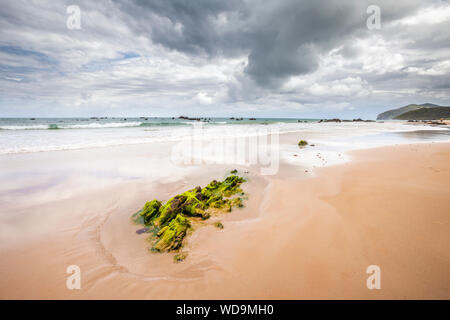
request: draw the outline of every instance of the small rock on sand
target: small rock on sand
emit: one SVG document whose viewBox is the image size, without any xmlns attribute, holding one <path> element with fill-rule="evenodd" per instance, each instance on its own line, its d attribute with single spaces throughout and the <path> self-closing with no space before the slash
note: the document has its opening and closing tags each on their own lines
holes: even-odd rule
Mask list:
<svg viewBox="0 0 450 320">
<path fill-rule="evenodd" d="M 135 231 L 137 232 L 135 233 L 140 234 L 145 233 L 150 229 L 148 228 L 142 228 Z"/>
</svg>

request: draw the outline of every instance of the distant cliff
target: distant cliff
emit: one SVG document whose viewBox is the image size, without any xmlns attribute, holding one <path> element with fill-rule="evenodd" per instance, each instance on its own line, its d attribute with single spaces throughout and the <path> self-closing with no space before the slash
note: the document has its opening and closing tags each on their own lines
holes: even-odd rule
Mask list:
<svg viewBox="0 0 450 320">
<path fill-rule="evenodd" d="M 443 118 L 444 119 L 450 119 L 450 107 L 434 107 L 430 108 L 423 108 L 410 111 L 404 113 L 394 118 L 400 120 L 435 120 Z"/>
<path fill-rule="evenodd" d="M 411 104 L 400 108 L 389 110 L 379 114 L 377 117 L 377 120 L 399 119 L 404 119 L 409 120 L 409 118 L 397 118 L 400 116 L 406 113 L 411 112 L 417 110 L 441 107 L 441 106 L 429 103 L 424 103 L 426 104 Z M 410 118 L 415 120 L 417 118 Z M 426 120 L 430 120 L 432 119 L 428 119 Z"/>
</svg>

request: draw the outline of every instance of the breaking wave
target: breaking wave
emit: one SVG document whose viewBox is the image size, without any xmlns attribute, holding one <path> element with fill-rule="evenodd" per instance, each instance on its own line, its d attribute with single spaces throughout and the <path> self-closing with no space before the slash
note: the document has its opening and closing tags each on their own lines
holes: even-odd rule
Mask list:
<svg viewBox="0 0 450 320">
<path fill-rule="evenodd" d="M 119 128 L 142 127 L 150 127 L 157 126 L 155 127 L 166 126 L 174 126 L 187 125 L 187 123 L 165 122 L 112 122 L 110 123 L 100 123 L 78 124 L 49 124 L 21 125 L 1 125 L 0 130 L 45 130 L 68 129 L 91 129 L 114 128 Z"/>
</svg>

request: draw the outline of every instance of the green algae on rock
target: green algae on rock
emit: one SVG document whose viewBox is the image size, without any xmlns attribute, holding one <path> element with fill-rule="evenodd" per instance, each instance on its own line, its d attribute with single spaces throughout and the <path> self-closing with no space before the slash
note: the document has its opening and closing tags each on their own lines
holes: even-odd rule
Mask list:
<svg viewBox="0 0 450 320">
<path fill-rule="evenodd" d="M 190 225 L 188 219 L 179 214 L 172 220 L 169 224 L 158 231 L 157 235 L 160 239 L 154 245 L 153 249 L 160 252 L 165 251 L 175 250 L 181 247 L 183 239 Z"/>
<path fill-rule="evenodd" d="M 157 200 L 153 200 L 149 202 L 147 202 L 144 206 L 144 207 L 140 213 L 140 214 L 144 219 L 144 220 L 147 224 L 158 212 L 161 206 L 161 202 Z"/>
<path fill-rule="evenodd" d="M 180 252 L 180 253 L 175 254 L 173 259 L 175 260 L 173 261 L 177 263 L 183 261 L 187 258 L 188 254 L 189 253 L 184 252 Z"/>
<path fill-rule="evenodd" d="M 223 229 L 224 228 L 223 224 L 219 221 L 220 222 L 216 222 L 215 221 L 214 226 L 219 229 Z"/>
<path fill-rule="evenodd" d="M 243 207 L 243 197 L 244 193 L 240 186 L 246 180 L 236 175 L 232 174 L 223 181 L 212 180 L 205 188 L 197 187 L 175 196 L 164 203 L 157 200 L 153 200 L 146 203 L 143 209 L 133 215 L 132 219 L 137 223 L 146 226 L 150 230 L 147 232 L 152 234 L 149 239 L 154 242 L 151 250 L 157 252 L 161 252 L 177 250 L 182 247 L 183 240 L 191 226 L 189 218 L 198 219 L 208 219 L 211 213 L 219 211 L 232 211 L 232 207 Z"/>
<path fill-rule="evenodd" d="M 299 147 L 303 147 L 309 144 L 308 143 L 306 140 L 300 140 L 298 143 L 298 145 Z"/>
</svg>

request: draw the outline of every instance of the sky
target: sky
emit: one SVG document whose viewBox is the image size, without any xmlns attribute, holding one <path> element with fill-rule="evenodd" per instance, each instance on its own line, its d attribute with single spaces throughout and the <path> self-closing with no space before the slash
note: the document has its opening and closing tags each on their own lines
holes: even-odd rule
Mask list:
<svg viewBox="0 0 450 320">
<path fill-rule="evenodd" d="M 413 103 L 431 103 L 450 106 L 450 1 L 428 0 L 327 0 L 304 1 L 298 0 L 189 0 L 21 1 L 0 0 L 0 117 L 145 116 L 218 116 L 320 118 L 375 118 L 379 112 Z M 375 23 L 377 17 L 370 5 L 379 7 L 379 29 Z M 79 21 L 77 15 L 70 5 L 79 8 Z"/>
</svg>

